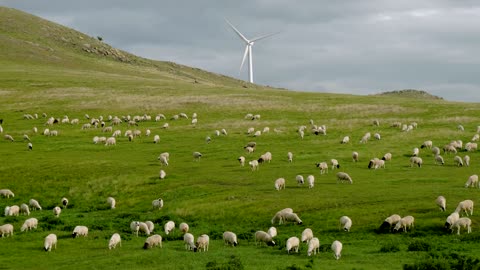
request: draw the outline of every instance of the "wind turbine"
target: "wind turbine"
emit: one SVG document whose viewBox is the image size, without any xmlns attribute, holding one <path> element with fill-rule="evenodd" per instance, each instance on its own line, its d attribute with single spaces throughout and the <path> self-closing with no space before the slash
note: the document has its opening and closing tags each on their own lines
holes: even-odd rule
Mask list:
<svg viewBox="0 0 480 270">
<path fill-rule="evenodd" d="M 254 38 L 250 40 L 249 40 L 237 29 L 226 19 L 225 20 L 231 27 L 235 32 L 246 44 L 245 52 L 244 53 L 240 67 L 240 72 L 242 68 L 244 63 L 247 56 L 248 54 L 249 74 L 249 82 L 253 84 L 253 67 L 252 48 L 255 42 L 261 40 L 279 33 L 280 32 L 277 32 L 269 34 Z"/>
</svg>

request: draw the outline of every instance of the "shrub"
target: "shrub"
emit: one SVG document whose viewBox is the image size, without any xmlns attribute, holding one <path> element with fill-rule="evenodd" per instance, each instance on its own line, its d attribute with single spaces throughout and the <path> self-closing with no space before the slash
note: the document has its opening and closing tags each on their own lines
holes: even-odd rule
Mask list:
<svg viewBox="0 0 480 270">
<path fill-rule="evenodd" d="M 220 264 L 215 261 L 208 262 L 206 265 L 206 269 L 209 270 L 243 270 L 244 268 L 239 258 L 234 255 L 232 255 L 229 260 L 229 261 L 222 264 Z"/>
<path fill-rule="evenodd" d="M 403 267 L 404 270 L 409 270 L 432 269 L 436 269 L 440 270 L 457 269 L 469 270 L 480 269 L 480 260 L 476 258 L 469 257 L 455 253 L 444 254 L 436 253 L 429 253 L 425 258 L 413 264 L 405 264 Z"/>
<path fill-rule="evenodd" d="M 408 251 L 429 251 L 431 248 L 430 244 L 428 242 L 421 240 L 414 240 L 414 241 L 410 243 L 408 247 Z"/>
<path fill-rule="evenodd" d="M 381 253 L 396 252 L 400 251 L 400 247 L 396 244 L 391 242 L 391 243 L 384 244 L 380 249 L 380 251 Z"/>
</svg>

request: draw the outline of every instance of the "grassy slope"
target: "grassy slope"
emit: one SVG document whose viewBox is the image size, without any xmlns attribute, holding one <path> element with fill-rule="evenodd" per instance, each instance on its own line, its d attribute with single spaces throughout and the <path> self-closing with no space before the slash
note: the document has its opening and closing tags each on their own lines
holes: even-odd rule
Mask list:
<svg viewBox="0 0 480 270">
<path fill-rule="evenodd" d="M 478 153 L 470 153 L 473 165 L 465 169 L 453 167 L 452 156 L 446 156 L 447 166 L 435 166 L 429 150 L 420 152 L 426 165 L 422 168 L 409 168 L 408 157 L 410 150 L 429 138 L 439 147 L 456 138 L 468 142 L 479 124 L 479 105 L 385 96 L 371 97 L 293 92 L 250 86 L 246 89 L 237 80 L 170 63 L 154 62 L 128 55 L 127 63 L 81 50 L 84 40 L 93 45 L 95 40 L 76 32 L 14 10 L 0 8 L 0 94 L 4 133 L 14 135 L 16 142 L 0 141 L 0 188 L 11 188 L 17 195 L 12 199 L 0 198 L 0 207 L 27 202 L 31 197 L 39 200 L 46 210 L 31 215 L 40 219 L 40 229 L 30 233 L 20 233 L 19 228 L 26 217 L 10 218 L 0 217 L 0 224 L 12 223 L 16 229 L 14 238 L 0 239 L 1 264 L 11 268 L 60 269 L 67 264 L 79 269 L 96 267 L 104 269 L 132 268 L 201 269 L 209 262 L 226 263 L 230 255 L 235 255 L 247 269 L 278 269 L 295 264 L 302 267 L 309 263 L 304 244 L 299 255 L 287 255 L 284 249 L 285 239 L 310 226 L 326 250 L 313 259 L 313 265 L 322 269 L 381 268 L 398 268 L 423 256 L 422 252 L 406 252 L 407 245 L 415 239 L 427 240 L 436 250 L 453 251 L 474 256 L 478 253 L 478 217 L 473 217 L 473 234 L 466 236 L 444 234 L 441 229 L 445 219 L 460 200 L 477 198 L 478 190 L 465 190 L 463 185 L 469 175 L 477 173 L 480 166 Z M 185 120 L 140 123 L 138 129 L 160 135 L 162 141 L 157 146 L 151 143 L 152 138 L 142 137 L 131 143 L 122 136 L 114 148 L 91 144 L 93 136 L 104 135 L 99 129 L 81 130 L 80 126 L 64 125 L 53 126 L 61 133 L 59 137 L 45 137 L 31 132 L 33 125 L 43 131 L 45 119 L 23 120 L 23 113 L 44 113 L 57 117 L 79 118 L 85 124 L 84 113 L 94 116 L 158 114 L 199 113 L 199 124 L 194 128 Z M 213 240 L 208 254 L 185 253 L 179 231 L 167 237 L 162 250 L 140 251 L 144 239 L 130 236 L 128 224 L 133 220 L 154 220 L 159 229 L 167 219 L 189 222 L 193 235 L 209 234 Z M 277 248 L 255 247 L 251 237 L 256 230 L 267 230 L 274 212 L 291 206 L 304 222 L 302 226 L 288 225 L 278 226 L 279 234 Z M 416 217 L 416 232 L 400 235 L 377 235 L 373 231 L 385 217 L 394 213 Z M 336 158 L 355 181 L 353 185 L 336 185 L 334 173 L 320 175 L 313 163 Z M 239 166 L 235 158 L 243 154 L 250 160 L 267 151 L 272 151 L 273 163 L 262 165 L 258 173 Z M 307 135 L 302 141 L 295 131 L 300 125 L 308 125 L 309 118 L 328 127 L 328 136 Z M 392 152 L 394 157 L 385 170 L 369 171 L 366 167 L 368 159 L 381 156 L 386 152 Z M 172 153 L 166 181 L 156 180 L 160 166 L 155 158 L 164 150 Z M 231 230 L 239 234 L 241 246 L 234 249 L 224 247 L 220 239 L 223 230 Z M 58 249 L 50 254 L 41 251 L 44 236 L 52 231 L 60 236 Z M 71 205 L 57 221 L 51 218 L 51 210 L 64 195 L 70 199 Z M 296 174 L 315 174 L 316 188 L 298 187 L 293 181 Z M 327 247 L 335 238 L 345 243 L 341 261 L 334 261 Z M 91 231 L 87 239 L 67 239 L 71 231 L 78 224 L 88 225 Z M 121 232 L 124 244 L 119 250 L 109 251 L 105 247 L 112 232 Z M 388 126 L 395 121 L 419 123 L 419 128 L 408 134 Z M 341 215 L 350 215 L 354 224 L 351 233 L 339 232 L 337 221 Z M 382 140 L 362 145 L 357 142 L 366 131 L 382 133 Z M 244 132 L 251 126 L 260 129 L 268 125 L 272 131 L 258 138 L 247 136 Z M 447 198 L 447 214 L 439 212 L 433 201 L 440 193 Z M 253 140 L 259 145 L 256 154 L 249 156 L 243 152 L 243 144 Z M 287 178 L 287 190 L 278 192 L 273 189 L 273 181 L 279 177 Z M 380 247 L 391 243 L 399 245 L 402 250 L 396 253 L 379 253 Z M 150 210 L 150 202 L 159 196 L 165 200 L 165 207 L 159 211 Z M 105 198 L 113 195 L 119 204 L 116 210 L 107 210 Z M 30 134 L 35 151 L 29 152 L 21 138 L 24 133 Z M 260 121 L 242 119 L 247 112 L 262 114 Z M 200 162 L 192 162 L 192 151 L 200 151 L 205 155 Z M 350 158 L 352 150 L 360 152 L 361 162 L 355 165 Z M 213 131 L 226 128 L 229 136 L 215 137 Z M 338 143 L 347 134 L 353 141 L 346 146 Z M 288 165 L 286 158 L 287 151 L 294 152 L 294 162 Z M 381 120 L 381 127 L 371 126 L 373 118 Z M 160 129 L 164 122 L 170 122 L 170 130 Z M 456 131 L 456 125 L 465 125 L 465 132 Z M 213 142 L 206 145 L 204 138 L 212 135 Z M 124 132 L 129 128 L 123 123 L 119 128 Z"/>
</svg>

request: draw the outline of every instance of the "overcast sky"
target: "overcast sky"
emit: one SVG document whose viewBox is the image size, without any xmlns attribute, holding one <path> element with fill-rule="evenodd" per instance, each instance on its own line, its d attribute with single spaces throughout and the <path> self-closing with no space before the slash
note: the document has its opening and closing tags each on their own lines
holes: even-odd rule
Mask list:
<svg viewBox="0 0 480 270">
<path fill-rule="evenodd" d="M 217 1 L 185 0 L 165 1 L 147 0 L 143 1 L 105 0 L 98 1 L 32 0 L 0 0 L 1 5 L 22 10 L 75 29 L 92 36 L 102 36 L 105 42 L 113 46 L 146 58 L 171 61 L 242 79 L 248 80 L 247 64 L 239 71 L 245 45 L 223 19 L 227 17 L 248 39 L 281 30 L 279 34 L 257 42 L 253 47 L 254 79 L 256 83 L 295 90 L 359 94 L 370 94 L 399 89 L 421 89 L 449 100 L 480 102 L 480 1 L 460 0 L 371 0 L 367 1 L 349 0 L 336 1 L 314 0 L 293 1 L 289 0 L 233 0 Z"/>
</svg>

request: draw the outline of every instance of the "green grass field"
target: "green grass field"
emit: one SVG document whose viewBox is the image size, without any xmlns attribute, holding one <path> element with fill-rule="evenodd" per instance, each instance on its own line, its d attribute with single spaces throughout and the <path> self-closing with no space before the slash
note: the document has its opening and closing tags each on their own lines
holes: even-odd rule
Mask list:
<svg viewBox="0 0 480 270">
<path fill-rule="evenodd" d="M 479 189 L 466 189 L 464 185 L 470 175 L 478 173 L 480 166 L 479 152 L 468 152 L 472 164 L 468 167 L 455 167 L 452 154 L 444 154 L 445 166 L 435 165 L 431 150 L 420 149 L 424 164 L 421 168 L 410 167 L 409 159 L 413 148 L 430 139 L 440 148 L 454 140 L 470 141 L 480 124 L 480 106 L 472 103 L 458 103 L 426 98 L 413 98 L 408 95 L 365 96 L 296 92 L 253 85 L 223 76 L 171 63 L 147 60 L 119 51 L 80 33 L 12 9 L 0 8 L 0 114 L 3 130 L 0 146 L 0 189 L 9 188 L 16 194 L 14 198 L 0 198 L 0 209 L 36 198 L 45 210 L 30 213 L 39 220 L 39 228 L 30 232 L 19 232 L 26 216 L 0 218 L 0 225 L 11 223 L 15 229 L 13 237 L 0 238 L 0 269 L 181 269 L 402 269 L 404 264 L 420 263 L 444 265 L 455 262 L 478 268 L 480 221 L 475 209 L 472 218 L 472 234 L 450 234 L 443 230 L 444 221 L 460 201 L 470 199 L 478 204 Z M 138 126 L 130 127 L 125 123 L 113 128 L 123 131 L 114 147 L 92 143 L 93 136 L 111 136 L 100 128 L 82 129 L 85 114 L 95 117 L 149 115 L 154 118 L 159 113 L 166 115 L 167 120 L 138 122 Z M 274 213 L 286 207 L 293 208 L 303 221 L 302 225 L 277 225 L 276 247 L 256 246 L 253 237 L 255 231 L 269 229 Z M 211 240 L 209 251 L 205 253 L 186 252 L 179 229 L 166 236 L 162 225 L 169 220 L 187 222 L 193 235 L 209 234 Z M 308 258 L 306 244 L 301 244 L 299 254 L 286 254 L 285 241 L 292 236 L 299 237 L 305 228 L 311 228 L 321 244 L 321 253 Z M 128 225 L 134 220 L 155 222 L 155 232 L 164 238 L 162 249 L 142 250 L 146 236 L 133 236 Z M 374 232 L 388 215 L 415 216 L 415 228 L 409 233 L 379 234 Z M 42 113 L 58 118 L 80 119 L 80 125 L 58 124 L 48 128 L 60 132 L 56 138 L 40 135 L 46 127 Z M 237 158 L 242 155 L 249 161 L 268 151 L 272 152 L 273 160 L 254 172 L 238 163 Z M 394 155 L 384 169 L 368 170 L 368 161 L 389 152 Z M 322 175 L 314 163 L 333 159 L 340 161 L 341 168 Z M 50 232 L 58 235 L 58 248 L 50 252 L 43 251 L 43 240 Z M 234 248 L 225 246 L 221 238 L 225 230 L 236 232 L 240 245 Z M 87 225 L 90 230 L 87 238 L 71 239 L 71 232 L 76 225 Z M 294 181 L 297 174 L 315 176 L 315 187 L 300 186 Z M 53 217 L 52 210 L 64 196 L 71 202 L 58 219 Z M 339 231 L 338 219 L 345 214 L 354 221 L 351 232 Z M 108 240 L 115 231 L 122 236 L 122 247 L 108 251 Z M 334 259 L 330 246 L 334 240 L 342 241 L 344 247 L 340 261 Z M 397 121 L 407 124 L 418 122 L 418 128 L 406 133 L 389 125 Z M 336 184 L 336 171 L 345 171 L 353 177 L 353 184 Z M 198 113 L 198 125 L 192 126 L 189 119 L 170 120 L 171 116 L 183 112 L 190 116 Z M 310 118 L 318 125 L 327 125 L 327 136 L 310 133 Z M 360 144 L 360 139 L 367 132 L 380 133 L 383 139 Z M 245 134 L 249 126 L 259 130 L 270 126 L 270 132 L 257 137 Z M 440 194 L 447 198 L 447 212 L 440 212 L 434 201 Z M 142 135 L 130 142 L 123 135 L 127 129 L 141 129 Z M 161 167 L 156 157 L 163 152 L 170 152 L 170 166 Z M 282 176 L 287 182 L 285 190 L 275 191 L 273 181 Z M 161 210 L 152 210 L 151 201 L 160 197 L 166 203 Z M 247 154 L 242 146 L 251 141 L 258 143 L 254 154 Z M 105 199 L 110 196 L 116 197 L 117 209 L 109 210 Z M 22 134 L 26 134 L 32 139 L 33 151 L 28 150 Z M 301 139 L 296 129 L 303 124 L 307 126 L 305 138 Z M 261 114 L 261 119 L 253 121 L 243 117 L 248 113 Z M 351 157 L 353 151 L 360 152 L 360 162 L 354 163 Z M 229 132 L 227 136 L 215 136 L 214 132 L 223 128 Z M 199 162 L 193 161 L 194 150 L 204 155 Z M 159 169 L 166 170 L 167 179 L 158 180 Z M 39 114 L 39 119 L 24 119 L 24 114 Z M 347 134 L 352 139 L 348 145 L 339 144 Z M 287 161 L 287 151 L 294 153 L 293 164 Z M 161 137 L 159 144 L 152 143 L 154 133 Z M 14 137 L 14 143 L 3 139 L 5 133 Z M 380 127 L 373 126 L 373 119 L 379 119 Z M 456 129 L 460 123 L 466 128 L 463 132 Z M 148 128 L 153 134 L 149 137 L 143 136 Z M 213 139 L 208 145 L 204 140 L 208 135 Z M 162 129 L 163 123 L 169 123 L 170 128 Z"/>
</svg>

